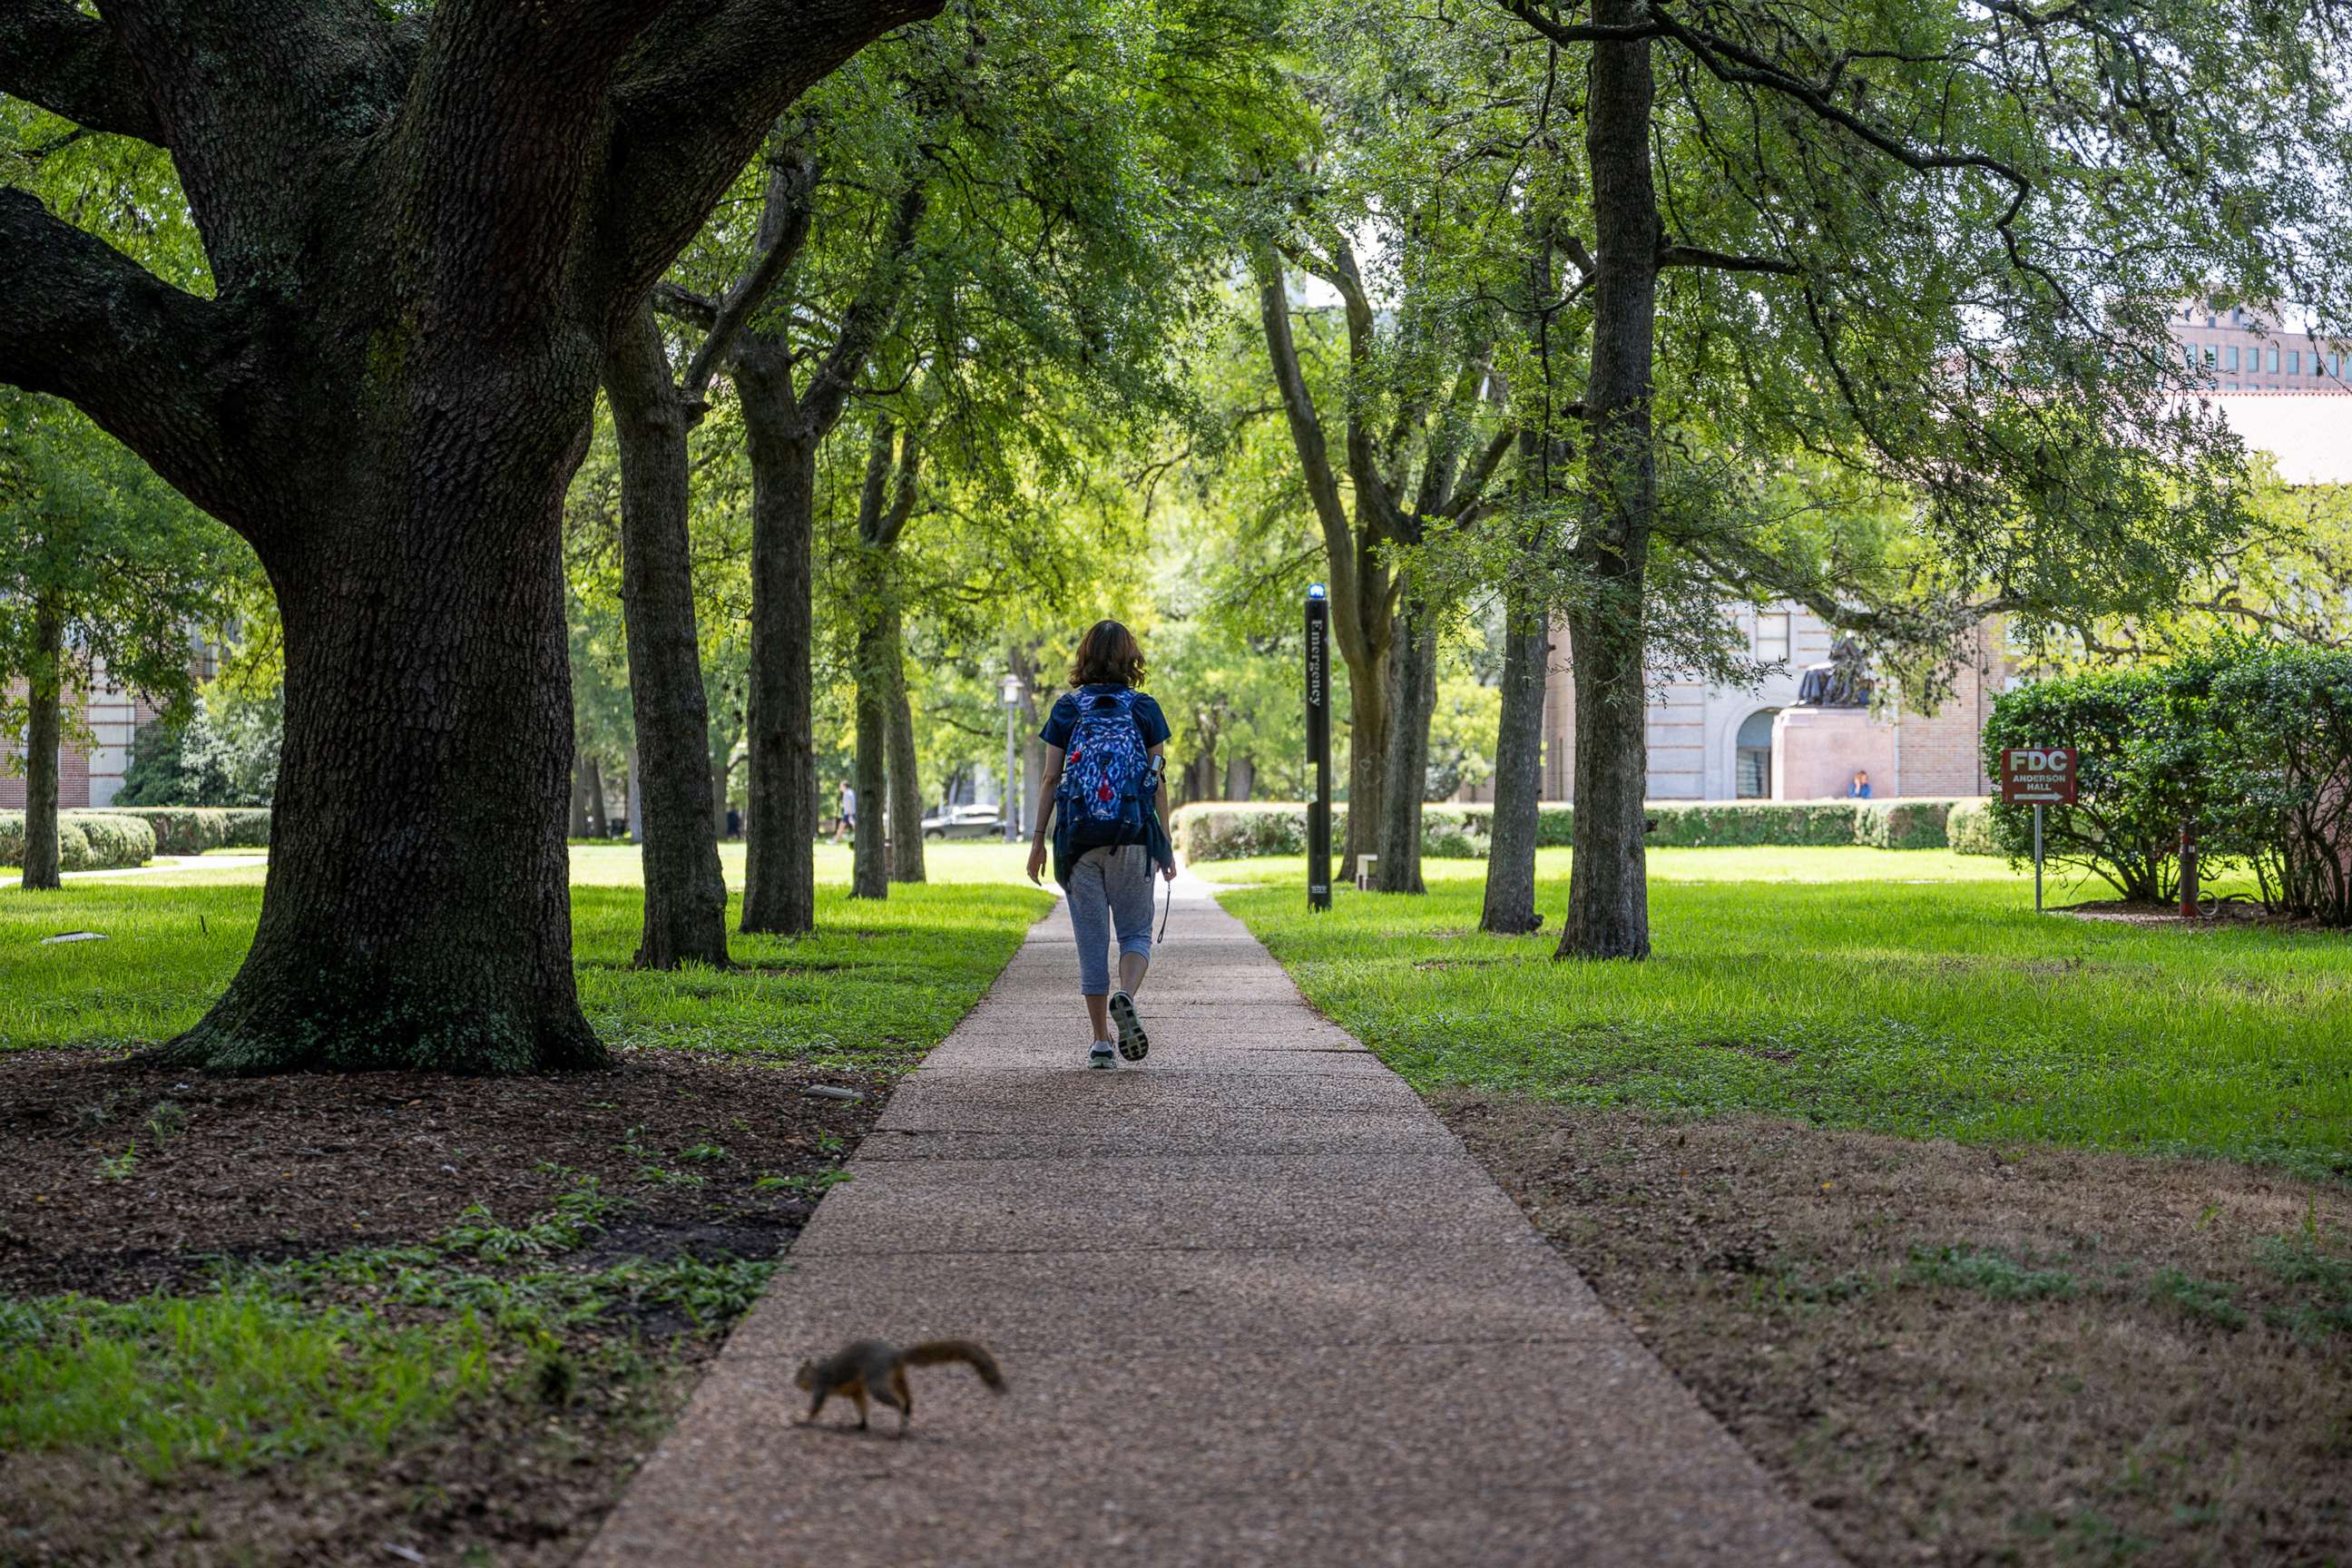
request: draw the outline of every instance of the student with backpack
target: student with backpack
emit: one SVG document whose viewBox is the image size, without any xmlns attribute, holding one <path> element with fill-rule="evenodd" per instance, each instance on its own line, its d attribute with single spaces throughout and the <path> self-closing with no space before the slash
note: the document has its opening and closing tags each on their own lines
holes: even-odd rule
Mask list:
<svg viewBox="0 0 2352 1568">
<path fill-rule="evenodd" d="M 1080 983 L 1091 1028 L 1089 1068 L 1112 1069 L 1119 1057 L 1139 1062 L 1150 1047 L 1132 999 L 1150 963 L 1154 869 L 1172 881 L 1177 868 L 1167 832 L 1163 748 L 1171 731 L 1156 700 L 1139 690 L 1146 667 L 1136 638 L 1121 623 L 1098 621 L 1079 641 L 1066 691 L 1055 703 L 1039 737 L 1046 748 L 1027 875 L 1036 883 L 1046 862 L 1049 822 L 1055 879 L 1065 889 L 1078 952 Z M 1111 989 L 1107 951 L 1115 929 L 1119 952 L 1118 989 Z"/>
</svg>

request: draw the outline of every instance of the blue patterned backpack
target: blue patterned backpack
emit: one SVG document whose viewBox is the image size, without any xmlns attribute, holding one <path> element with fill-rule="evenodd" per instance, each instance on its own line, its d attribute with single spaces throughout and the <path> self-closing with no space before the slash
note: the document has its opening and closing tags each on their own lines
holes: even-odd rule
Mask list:
<svg viewBox="0 0 2352 1568">
<path fill-rule="evenodd" d="M 1083 689 L 1073 694 L 1079 710 L 1066 754 L 1056 801 L 1060 818 L 1072 826 L 1075 844 L 1087 847 L 1145 841 L 1144 796 L 1151 762 L 1133 711 L 1137 692 L 1125 688 L 1115 689 Z"/>
</svg>

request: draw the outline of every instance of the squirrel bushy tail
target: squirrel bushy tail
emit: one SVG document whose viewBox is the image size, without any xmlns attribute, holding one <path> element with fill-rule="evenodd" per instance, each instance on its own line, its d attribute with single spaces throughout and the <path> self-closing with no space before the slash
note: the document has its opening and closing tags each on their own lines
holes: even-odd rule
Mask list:
<svg viewBox="0 0 2352 1568">
<path fill-rule="evenodd" d="M 973 1342 L 958 1338 L 928 1342 L 907 1348 L 900 1354 L 902 1364 L 918 1367 L 960 1361 L 970 1364 L 987 1386 L 1000 1394 L 1005 1392 L 1006 1384 L 995 1360 L 989 1351 Z"/>
</svg>

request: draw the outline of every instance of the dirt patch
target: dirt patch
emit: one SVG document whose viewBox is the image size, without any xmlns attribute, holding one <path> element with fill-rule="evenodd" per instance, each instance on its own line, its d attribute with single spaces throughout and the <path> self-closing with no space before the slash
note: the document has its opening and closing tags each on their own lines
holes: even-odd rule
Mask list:
<svg viewBox="0 0 2352 1568">
<path fill-rule="evenodd" d="M 2252 924 L 2294 929 L 2321 929 L 2316 921 L 2273 912 L 2262 904 L 2233 898 L 2213 901 L 2198 919 L 2183 918 L 2175 904 L 2112 900 L 2090 901 L 2055 909 L 2052 911 L 2081 919 L 2149 927 L 2176 927 L 2191 930 L 2210 929 L 2217 925 Z"/>
<path fill-rule="evenodd" d="M 111 1300 L 209 1289 L 223 1258 L 267 1262 L 425 1243 L 463 1223 L 474 1204 L 508 1226 L 523 1225 L 588 1178 L 622 1203 L 603 1232 L 561 1264 L 586 1272 L 625 1259 L 772 1258 L 791 1245 L 828 1178 L 878 1116 L 889 1079 L 663 1051 L 625 1052 L 614 1071 L 498 1082 L 421 1074 L 306 1075 L 262 1079 L 218 1079 L 159 1069 L 110 1053 L 63 1049 L 0 1056 L 0 1297 L 23 1299 L 76 1292 Z M 165 1482 L 70 1453 L 0 1455 L 0 1562 L 31 1563 L 569 1563 L 669 1423 L 720 1340 L 682 1315 L 656 1310 L 585 1324 L 564 1349 L 580 1368 L 628 1367 L 607 1382 L 592 1371 L 556 1405 L 530 1397 L 528 1387 L 468 1400 L 449 1424 L 355 1468 L 295 1461 L 246 1473 L 197 1466 Z M 805 1094 L 817 1082 L 861 1091 L 854 1101 Z"/>
<path fill-rule="evenodd" d="M 1679 1124 L 1633 1114 L 1454 1094 L 1434 1107 L 1611 1306 L 1790 1490 L 1857 1563 L 2321 1564 L 2352 1558 L 2352 1192 L 2222 1164 L 1920 1142 L 1751 1118 Z"/>
</svg>

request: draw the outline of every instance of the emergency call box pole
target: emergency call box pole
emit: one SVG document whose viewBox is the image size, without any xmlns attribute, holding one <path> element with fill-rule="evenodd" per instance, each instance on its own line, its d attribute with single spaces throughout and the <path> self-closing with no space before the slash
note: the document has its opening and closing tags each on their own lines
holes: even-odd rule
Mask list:
<svg viewBox="0 0 2352 1568">
<path fill-rule="evenodd" d="M 1327 910 L 1330 907 L 1331 802 L 1328 643 L 1328 605 L 1324 584 L 1309 584 L 1305 607 L 1305 684 L 1307 755 L 1312 775 L 1312 792 L 1307 805 L 1307 847 L 1309 909 Z"/>
</svg>

